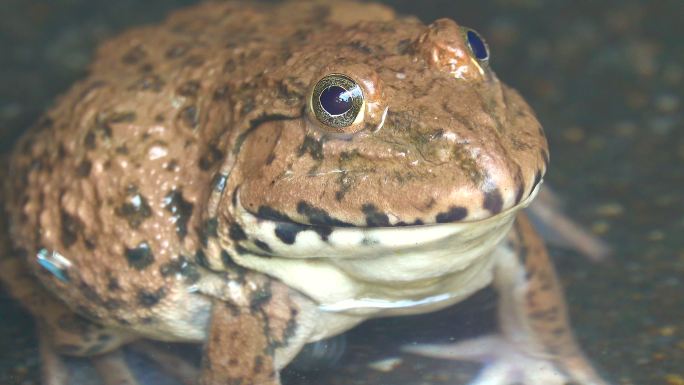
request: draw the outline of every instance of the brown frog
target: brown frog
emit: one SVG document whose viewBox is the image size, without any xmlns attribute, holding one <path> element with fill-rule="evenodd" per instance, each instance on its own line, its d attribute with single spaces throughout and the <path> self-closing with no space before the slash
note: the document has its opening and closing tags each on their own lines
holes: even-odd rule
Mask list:
<svg viewBox="0 0 684 385">
<path fill-rule="evenodd" d="M 454 304 L 491 283 L 499 290 L 500 334 L 447 346 L 410 346 L 407 351 L 466 360 L 487 358 L 490 363 L 474 383 L 603 384 L 574 342 L 559 286 L 543 245 L 521 210 L 534 198 L 549 160 L 544 132 L 520 94 L 500 83 L 488 65 L 489 50 L 478 33 L 444 18 L 426 26 L 413 17 L 397 17 L 385 6 L 356 3 L 293 2 L 280 5 L 249 5 L 217 1 L 175 12 L 161 25 L 133 29 L 101 46 L 88 77 L 78 83 L 19 141 L 11 157 L 5 192 L 12 252 L 2 260 L 2 280 L 37 317 L 46 345 L 66 355 L 95 356 L 140 338 L 204 342 L 201 384 L 280 384 L 278 373 L 306 343 L 335 335 L 371 317 L 428 312 Z"/>
</svg>

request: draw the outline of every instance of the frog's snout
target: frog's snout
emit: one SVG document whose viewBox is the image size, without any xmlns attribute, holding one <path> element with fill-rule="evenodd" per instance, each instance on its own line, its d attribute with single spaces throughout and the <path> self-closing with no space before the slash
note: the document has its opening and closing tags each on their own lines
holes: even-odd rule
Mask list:
<svg viewBox="0 0 684 385">
<path fill-rule="evenodd" d="M 471 81 L 482 81 L 485 77 L 484 64 L 480 58 L 468 42 L 467 35 L 471 30 L 465 29 L 452 20 L 444 18 L 435 21 L 427 27 L 425 31 L 415 40 L 412 47 L 416 56 L 424 60 L 431 67 L 437 70 L 448 73 L 455 78 Z M 486 45 L 482 44 L 486 51 Z"/>
</svg>

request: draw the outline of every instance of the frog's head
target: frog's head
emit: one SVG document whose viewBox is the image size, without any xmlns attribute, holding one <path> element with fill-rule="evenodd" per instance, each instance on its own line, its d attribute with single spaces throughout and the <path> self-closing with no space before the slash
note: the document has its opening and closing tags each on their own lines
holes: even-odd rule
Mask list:
<svg viewBox="0 0 684 385">
<path fill-rule="evenodd" d="M 262 250 L 285 253 L 288 247 L 313 237 L 302 233 L 316 233 L 325 242 L 335 231 L 380 228 L 402 229 L 484 221 L 527 203 L 543 176 L 548 159 L 547 144 L 541 127 L 530 108 L 517 92 L 500 83 L 489 67 L 490 51 L 478 33 L 444 18 L 426 27 L 413 19 L 351 26 L 329 26 L 311 35 L 273 76 L 279 90 L 271 93 L 282 97 L 269 102 L 281 110 L 272 120 L 258 123 L 241 145 L 236 162 L 224 203 L 243 226 L 252 229 L 260 228 Z M 287 110 L 284 106 L 284 94 L 300 98 Z"/>
</svg>

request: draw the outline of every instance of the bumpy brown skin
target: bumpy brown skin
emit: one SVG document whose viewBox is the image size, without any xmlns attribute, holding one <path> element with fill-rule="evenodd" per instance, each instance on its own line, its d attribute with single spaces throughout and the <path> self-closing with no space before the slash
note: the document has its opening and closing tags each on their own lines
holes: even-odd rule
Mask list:
<svg viewBox="0 0 684 385">
<path fill-rule="evenodd" d="M 133 29 L 101 46 L 88 77 L 70 89 L 19 143 L 13 153 L 5 193 L 14 257 L 2 263 L 24 279 L 3 273 L 2 280 L 38 315 L 59 329 L 58 312 L 74 316 L 53 299 L 43 310 L 35 300 L 48 293 L 28 280 L 27 269 L 72 310 L 98 324 L 126 331 L 111 344 L 61 346 L 64 353 L 85 355 L 107 351 L 140 335 L 169 340 L 206 340 L 203 383 L 277 383 L 277 372 L 306 340 L 299 322 L 310 301 L 278 282 L 236 266 L 230 258 L 236 242 L 245 236 L 233 221 L 236 193 L 244 207 L 255 213 L 302 224 L 376 226 L 479 220 L 513 207 L 532 192 L 545 171 L 549 156 L 543 132 L 529 107 L 517 93 L 499 82 L 486 64 L 471 58 L 461 29 L 451 20 L 440 20 L 428 27 L 413 18 L 398 18 L 387 8 L 373 4 L 302 2 L 265 6 L 218 2 L 199 5 L 173 14 L 163 25 Z M 363 87 L 367 105 L 365 121 L 341 132 L 319 125 L 306 108 L 313 84 L 327 73 L 344 73 Z M 64 280 L 39 265 L 35 256 L 41 249 L 60 252 L 70 263 Z M 226 361 L 226 357 L 247 345 L 251 362 Z M 219 282 L 201 294 L 192 292 L 191 287 L 207 280 Z M 240 286 L 240 296 L 227 289 Z M 292 345 L 281 357 L 276 351 Z"/>
</svg>

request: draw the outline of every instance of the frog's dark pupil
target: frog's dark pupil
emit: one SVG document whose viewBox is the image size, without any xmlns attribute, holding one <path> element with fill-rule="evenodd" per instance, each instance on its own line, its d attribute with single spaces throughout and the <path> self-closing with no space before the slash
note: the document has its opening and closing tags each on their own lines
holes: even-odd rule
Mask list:
<svg viewBox="0 0 684 385">
<path fill-rule="evenodd" d="M 477 59 L 481 60 L 485 60 L 489 57 L 488 53 L 487 48 L 485 44 L 481 38 L 475 31 L 469 30 L 467 33 L 467 37 L 468 43 L 473 53 Z"/>
<path fill-rule="evenodd" d="M 331 86 L 321 92 L 319 99 L 321 106 L 325 111 L 331 115 L 341 115 L 348 111 L 352 108 L 352 94 L 340 86 Z"/>
</svg>

